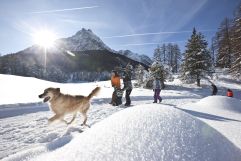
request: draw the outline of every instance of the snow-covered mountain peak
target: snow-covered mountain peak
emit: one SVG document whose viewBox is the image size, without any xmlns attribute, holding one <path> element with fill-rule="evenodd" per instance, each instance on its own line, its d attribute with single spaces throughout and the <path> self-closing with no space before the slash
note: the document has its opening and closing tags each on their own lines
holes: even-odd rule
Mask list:
<svg viewBox="0 0 241 161">
<path fill-rule="evenodd" d="M 101 39 L 95 35 L 92 31 L 93 30 L 83 28 L 76 33 L 76 34 L 71 37 L 71 38 L 76 39 L 90 38 L 97 39 Z"/>
<path fill-rule="evenodd" d="M 103 41 L 89 29 L 82 28 L 82 29 L 72 36 L 67 38 L 63 38 L 56 41 L 56 44 L 60 45 L 62 47 L 67 50 L 74 51 L 78 51 L 95 50 L 106 50 L 113 51 L 106 45 L 105 45 Z"/>
<path fill-rule="evenodd" d="M 112 53 L 113 54 L 120 54 L 138 62 L 140 62 L 146 65 L 150 65 L 152 63 L 151 59 L 147 56 L 145 55 L 141 55 L 134 53 L 130 50 L 126 50 L 116 51 L 107 46 L 91 29 L 87 29 L 83 28 L 70 37 L 57 39 L 54 44 L 56 44 L 55 45 L 47 49 L 48 54 L 53 53 L 60 53 L 68 51 L 77 52 L 77 53 L 82 52 L 98 51 L 99 53 L 103 53 L 103 51 L 107 51 Z M 21 51 L 20 50 L 21 53 L 32 54 L 36 54 L 43 53 L 44 51 L 43 47 L 40 46 L 36 44 L 32 46 Z"/>
<path fill-rule="evenodd" d="M 152 60 L 146 55 L 140 55 L 136 53 L 131 52 L 133 51 L 127 50 L 119 50 L 118 53 L 127 57 L 131 59 L 135 60 L 139 62 L 141 62 L 147 65 L 148 65 L 152 64 Z"/>
</svg>

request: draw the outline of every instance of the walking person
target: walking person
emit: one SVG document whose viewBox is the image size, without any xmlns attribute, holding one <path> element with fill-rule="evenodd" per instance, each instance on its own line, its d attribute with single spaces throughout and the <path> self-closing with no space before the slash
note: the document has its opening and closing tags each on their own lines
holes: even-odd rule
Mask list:
<svg viewBox="0 0 241 161">
<path fill-rule="evenodd" d="M 113 94 L 112 92 L 112 97 L 110 105 L 111 104 L 114 106 L 118 106 L 117 101 L 117 95 L 116 91 L 121 89 L 120 81 L 120 77 L 118 73 L 116 72 L 118 71 L 113 70 L 112 73 L 111 80 L 111 84 L 114 89 Z"/>
<path fill-rule="evenodd" d="M 216 95 L 218 91 L 218 90 L 215 84 L 212 83 L 211 85 L 212 87 L 212 95 Z"/>
<path fill-rule="evenodd" d="M 154 96 L 154 102 L 152 103 L 157 103 L 157 100 L 159 100 L 159 103 L 162 102 L 162 98 L 160 96 L 161 88 L 161 84 L 160 80 L 156 77 L 153 82 L 153 86 Z"/>
<path fill-rule="evenodd" d="M 131 65 L 127 65 L 124 72 L 123 76 L 123 80 L 124 86 L 123 90 L 125 90 L 125 97 L 126 101 L 125 106 L 130 106 L 131 104 L 130 93 L 131 95 L 132 90 L 133 86 L 132 88 L 131 75 Z"/>
</svg>

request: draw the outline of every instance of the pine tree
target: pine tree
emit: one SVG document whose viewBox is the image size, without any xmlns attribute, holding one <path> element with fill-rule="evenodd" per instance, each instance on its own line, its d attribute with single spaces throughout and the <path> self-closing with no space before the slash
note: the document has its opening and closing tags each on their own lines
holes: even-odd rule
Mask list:
<svg viewBox="0 0 241 161">
<path fill-rule="evenodd" d="M 159 44 L 155 50 L 154 49 L 153 61 L 156 62 L 161 62 L 161 50 Z"/>
<path fill-rule="evenodd" d="M 206 74 L 210 73 L 211 62 L 211 58 L 207 49 L 208 42 L 203 38 L 205 37 L 200 33 L 197 33 L 195 28 L 194 28 L 190 39 L 189 39 L 187 44 L 186 47 L 184 59 L 184 63 L 182 65 L 182 80 L 188 82 L 192 82 L 196 81 L 197 82 L 197 86 L 200 86 L 200 82 L 201 78 L 205 76 Z"/>
<path fill-rule="evenodd" d="M 160 50 L 161 50 L 161 63 L 173 73 L 177 73 L 177 72 L 179 69 L 180 64 L 181 60 L 181 52 L 179 46 L 177 44 L 173 44 L 169 43 L 170 44 L 163 44 Z"/>
<path fill-rule="evenodd" d="M 151 83 L 155 78 L 159 78 L 160 79 L 162 88 L 165 88 L 165 84 L 164 83 L 167 77 L 167 72 L 165 70 L 163 64 L 162 66 L 160 62 L 153 62 L 153 63 L 150 68 L 149 70 L 150 74 L 150 77 Z"/>
<path fill-rule="evenodd" d="M 173 63 L 174 65 L 173 57 L 174 53 L 173 50 L 173 46 L 170 42 L 167 46 L 168 61 L 168 63 L 167 64 L 171 70 L 172 72 Z"/>
<path fill-rule="evenodd" d="M 166 44 L 163 44 L 160 49 L 161 51 L 161 61 L 163 64 L 167 64 L 167 49 Z"/>
<path fill-rule="evenodd" d="M 172 67 L 172 71 L 173 73 L 177 73 L 179 69 L 181 61 L 181 52 L 179 46 L 176 44 L 174 44 L 173 47 L 173 60 L 174 62 Z"/>
<path fill-rule="evenodd" d="M 232 37 L 233 55 L 232 64 L 230 70 L 231 74 L 235 77 L 241 79 L 241 6 L 240 4 L 236 12 L 232 29 Z"/>
<path fill-rule="evenodd" d="M 217 51 L 217 58 L 216 62 L 218 67 L 225 68 L 230 68 L 231 66 L 232 49 L 231 38 L 231 21 L 227 18 L 225 18 L 223 22 L 221 24 L 217 33 L 216 32 L 215 41 L 215 47 Z"/>
<path fill-rule="evenodd" d="M 153 63 L 150 68 L 150 75 L 152 80 L 156 79 L 154 78 L 159 78 L 161 82 L 163 88 L 165 87 L 164 83 L 167 77 L 167 71 L 165 71 L 163 64 L 161 61 L 161 49 L 159 45 L 158 46 L 154 51 L 154 56 Z"/>
<path fill-rule="evenodd" d="M 145 74 L 144 70 L 145 70 L 143 66 L 140 64 L 139 64 L 135 70 L 135 74 L 137 81 L 137 86 L 142 86 L 144 82 L 144 74 Z"/>
<path fill-rule="evenodd" d="M 210 53 L 212 66 L 214 66 L 215 68 L 216 64 L 216 55 L 217 51 L 215 47 L 215 44 L 217 44 L 216 40 L 217 41 L 215 38 L 212 38 L 211 42 Z"/>
</svg>

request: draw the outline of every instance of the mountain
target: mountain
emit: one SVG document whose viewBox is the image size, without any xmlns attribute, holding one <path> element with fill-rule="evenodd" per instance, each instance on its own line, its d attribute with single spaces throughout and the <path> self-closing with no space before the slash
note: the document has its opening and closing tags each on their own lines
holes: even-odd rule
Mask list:
<svg viewBox="0 0 241 161">
<path fill-rule="evenodd" d="M 88 29 L 88 30 L 83 28 L 83 29 L 79 31 L 74 35 L 68 38 L 63 38 L 56 41 L 56 44 L 58 44 L 58 48 L 60 48 L 60 47 L 70 51 L 79 51 L 98 50 L 107 50 L 116 53 L 118 53 L 136 61 L 143 63 L 147 65 L 153 64 L 152 63 L 152 61 L 148 56 L 144 55 L 140 55 L 136 53 L 134 53 L 129 50 L 121 50 L 117 52 L 113 50 L 105 44 L 104 43 L 101 39 L 92 32 L 92 30 Z"/>
<path fill-rule="evenodd" d="M 34 77 L 46 80 L 58 82 L 75 82 L 84 81 L 107 80 L 110 78 L 110 73 L 115 67 L 119 67 L 123 68 L 129 63 L 135 67 L 139 64 L 142 64 L 145 68 L 149 67 L 145 64 L 129 58 L 111 49 L 103 43 L 101 39 L 94 34 L 91 30 L 82 29 L 74 35 L 68 38 L 63 38 L 55 41 L 55 46 L 47 49 L 45 55 L 45 51 L 43 47 L 35 45 L 13 54 L 3 55 L 5 56 L 0 57 L 0 73 L 5 74 L 19 75 L 21 76 Z M 75 56 L 71 56 L 69 52 L 74 53 Z"/>
<path fill-rule="evenodd" d="M 74 35 L 70 37 L 57 40 L 56 43 L 59 46 L 57 47 L 61 47 L 67 50 L 74 51 L 80 51 L 97 50 L 106 50 L 113 51 L 108 46 L 104 44 L 102 40 L 97 36 L 89 29 L 87 30 L 83 28 L 83 29 L 79 31 Z"/>
<path fill-rule="evenodd" d="M 46 49 L 51 53 L 56 53 L 66 51 L 84 51 L 103 50 L 107 50 L 112 52 L 116 52 L 110 48 L 106 45 L 105 46 L 104 42 L 89 29 L 82 28 L 82 29 L 72 36 L 71 37 L 58 39 L 54 42 L 54 46 L 50 48 Z M 32 47 L 27 48 L 22 51 L 25 53 L 35 53 L 35 54 L 43 52 L 43 48 L 37 45 L 33 45 Z"/>
<path fill-rule="evenodd" d="M 146 55 L 140 55 L 136 53 L 134 53 L 129 50 L 119 50 L 118 53 L 125 56 L 129 58 L 145 64 L 147 65 L 151 65 L 152 64 L 152 60 Z"/>
</svg>

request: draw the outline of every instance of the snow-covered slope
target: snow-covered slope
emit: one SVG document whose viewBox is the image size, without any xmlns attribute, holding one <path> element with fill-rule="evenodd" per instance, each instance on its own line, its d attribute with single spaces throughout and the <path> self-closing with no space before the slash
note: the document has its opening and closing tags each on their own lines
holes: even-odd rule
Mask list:
<svg viewBox="0 0 241 161">
<path fill-rule="evenodd" d="M 241 101 L 237 99 L 224 96 L 208 96 L 210 97 L 206 97 L 195 103 L 187 104 L 180 107 L 184 111 L 202 120 L 217 130 L 239 147 L 241 148 Z"/>
<path fill-rule="evenodd" d="M 104 44 L 102 40 L 97 36 L 89 29 L 81 28 L 83 29 L 79 31 L 74 35 L 68 38 L 63 38 L 56 41 L 56 43 L 58 46 L 63 48 L 67 50 L 74 51 L 78 51 L 95 50 L 106 50 L 113 51 L 108 46 Z"/>
<path fill-rule="evenodd" d="M 82 143 L 81 139 L 82 135 L 98 126 L 96 123 L 100 123 L 103 127 L 107 127 L 108 123 L 101 123 L 101 121 L 115 113 L 113 120 L 118 116 L 117 112 L 124 110 L 123 106 L 115 107 L 109 104 L 113 90 L 109 81 L 103 82 L 61 84 L 44 81 L 33 78 L 5 75 L 0 75 L 0 134 L 0 160 L 15 160 L 17 161 L 35 156 L 42 155 L 52 156 L 54 151 L 58 151 L 61 147 L 65 148 L 76 143 Z M 225 96 L 226 88 L 231 88 L 234 92 L 235 99 L 217 96 L 212 98 L 206 97 L 211 94 L 211 88 L 209 82 L 202 81 L 202 88 L 195 85 L 182 84 L 177 78 L 172 82 L 167 82 L 167 88 L 161 91 L 161 95 L 163 99 L 162 104 L 152 104 L 153 100 L 153 91 L 140 88 L 134 88 L 131 94 L 132 105 L 129 109 L 136 108 L 145 113 L 145 108 L 153 110 L 156 114 L 146 112 L 161 118 L 153 118 L 148 116 L 149 120 L 158 121 L 161 123 L 151 125 L 146 121 L 155 134 L 159 134 L 160 131 L 155 131 L 154 126 L 158 126 L 164 122 L 170 126 L 169 131 L 164 131 L 167 127 L 161 128 L 167 136 L 164 136 L 166 143 L 175 136 L 176 132 L 171 126 L 177 127 L 176 123 L 181 127 L 183 134 L 187 134 L 187 137 L 195 136 L 198 132 L 201 125 L 204 133 L 206 128 L 210 129 L 215 136 L 214 140 L 211 140 L 212 145 L 218 145 L 217 151 L 226 150 L 217 143 L 215 138 L 221 139 L 223 144 L 232 149 L 234 148 L 230 141 L 237 147 L 241 149 L 241 113 L 237 109 L 241 95 L 241 85 L 230 79 L 217 79 L 212 81 L 218 86 L 218 94 Z M 82 117 L 78 116 L 75 124 L 69 126 L 59 123 L 49 126 L 47 123 L 48 118 L 52 117 L 53 113 L 49 110 L 48 105 L 40 102 L 38 96 L 46 87 L 60 87 L 63 93 L 88 95 L 91 90 L 97 86 L 101 86 L 101 93 L 92 100 L 92 105 L 88 114 L 88 119 L 87 124 L 92 125 L 90 130 L 81 126 Z M 127 125 L 123 126 L 123 130 L 130 127 L 129 134 L 134 130 L 138 131 L 146 127 L 144 122 L 141 126 L 138 122 L 134 129 Z M 135 120 L 138 119 L 142 123 L 141 119 L 134 115 L 124 114 L 130 116 L 127 123 L 133 125 L 131 119 Z M 197 122 L 193 128 L 188 122 L 188 127 L 182 126 L 184 121 Z M 143 138 L 152 137 L 151 132 L 142 131 Z M 154 147 L 159 146 L 149 140 L 149 145 Z M 193 129 L 197 129 L 197 133 L 188 135 Z M 70 120 L 72 115 L 68 115 L 65 119 Z M 178 138 L 171 141 L 174 142 L 180 140 Z M 157 109 L 164 114 L 158 114 Z M 226 137 L 224 139 L 217 131 Z M 80 147 L 84 146 L 89 147 L 89 145 L 79 145 Z M 184 151 L 190 147 L 183 147 Z M 122 155 L 121 150 L 117 155 Z M 176 157 L 171 160 L 179 160 Z M 177 121 L 173 116 L 179 118 Z M 153 155 L 157 153 L 154 149 Z M 175 145 L 182 145 L 179 142 Z M 192 144 L 188 142 L 185 144 L 189 145 Z M 171 116 L 169 120 L 167 114 Z M 142 143 L 138 141 L 138 146 Z M 135 151 L 142 148 L 133 149 Z M 169 148 L 163 150 L 167 152 Z M 215 132 L 211 127 L 217 130 Z M 122 102 L 125 103 L 124 97 Z M 181 132 L 178 137 L 182 136 Z M 224 103 L 225 107 L 221 107 Z M 145 160 L 150 160 L 146 157 Z M 177 131 L 181 129 L 176 128 Z M 183 113 L 188 113 L 189 115 Z"/>
<path fill-rule="evenodd" d="M 152 64 L 152 60 L 146 55 L 140 55 L 136 53 L 134 53 L 129 50 L 121 50 L 119 51 L 118 52 L 118 53 L 127 57 L 131 59 L 136 60 L 136 61 L 141 62 L 147 65 L 148 65 Z"/>
<path fill-rule="evenodd" d="M 13 104 L 24 103 L 28 103 L 39 102 L 39 98 L 35 95 L 32 93 L 41 93 L 43 89 L 49 86 L 57 86 L 58 84 L 59 83 L 54 83 L 42 80 L 36 79 L 37 78 L 23 77 L 10 75 L 6 75 L 0 74 L 0 90 L 1 88 L 0 97 L 0 105 Z"/>
<path fill-rule="evenodd" d="M 97 124 L 82 134 L 75 138 L 67 145 L 57 150 L 30 160 L 41 161 L 43 160 L 48 161 L 59 160 L 72 161 L 76 160 L 91 161 L 100 161 L 109 160 L 122 161 L 126 160 L 131 161 L 149 160 L 153 161 L 188 160 L 196 161 L 205 160 L 211 160 L 228 161 L 226 160 L 238 161 L 241 157 L 241 151 L 215 130 L 204 123 L 179 110 L 173 108 L 169 106 L 147 105 L 143 105 L 127 109 L 117 113 Z"/>
<path fill-rule="evenodd" d="M 202 99 L 198 102 L 195 104 L 200 107 L 206 108 L 210 107 L 211 109 L 226 110 L 232 112 L 236 112 L 241 113 L 241 101 L 237 99 L 229 97 L 223 96 L 210 96 Z"/>
</svg>

